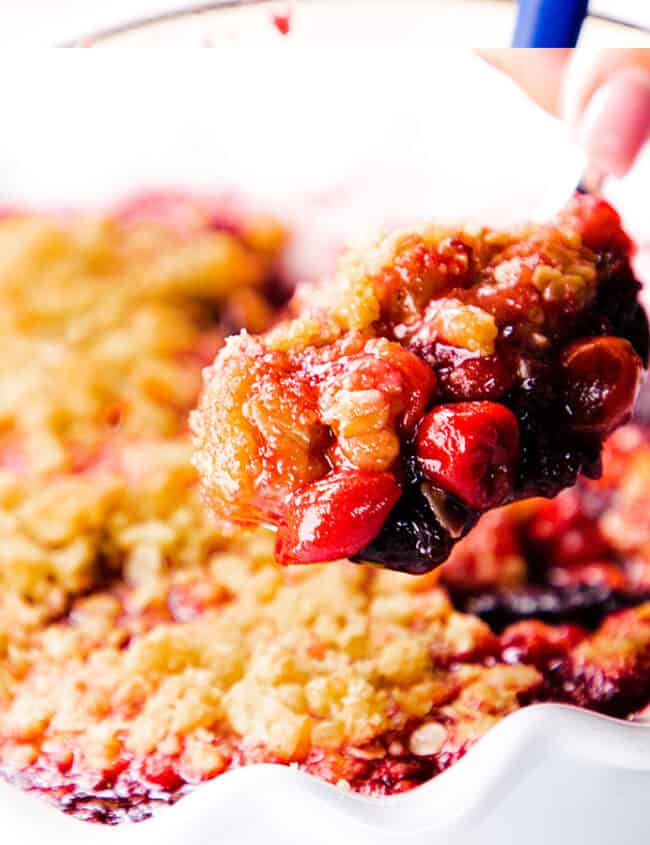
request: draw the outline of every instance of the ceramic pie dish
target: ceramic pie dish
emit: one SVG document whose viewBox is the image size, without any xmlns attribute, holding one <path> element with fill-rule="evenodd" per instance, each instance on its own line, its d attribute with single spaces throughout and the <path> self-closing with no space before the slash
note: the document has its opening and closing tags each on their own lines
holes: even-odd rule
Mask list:
<svg viewBox="0 0 650 845">
<path fill-rule="evenodd" d="M 182 838 L 191 842 L 213 841 L 216 836 L 227 842 L 256 841 L 262 834 L 271 842 L 288 842 L 303 838 L 309 841 L 330 842 L 342 834 L 350 841 L 424 842 L 442 834 L 448 842 L 507 841 L 515 835 L 531 841 L 545 841 L 552 835 L 558 842 L 571 841 L 585 833 L 585 825 L 593 822 L 593 836 L 598 841 L 637 841 L 648 821 L 643 815 L 643 796 L 648 784 L 648 735 L 643 724 L 630 723 L 553 703 L 545 703 L 518 709 L 498 722 L 463 757 L 446 770 L 418 786 L 402 772 L 401 778 L 410 789 L 403 794 L 359 795 L 354 793 L 354 785 L 345 777 L 328 778 L 338 785 L 327 784 L 293 767 L 270 765 L 264 762 L 226 772 L 194 789 L 171 807 L 163 807 L 158 814 L 135 825 L 100 826 L 67 817 L 34 796 L 22 792 L 11 785 L 2 785 L 2 795 L 6 797 L 6 817 L 13 834 L 29 842 L 46 835 L 55 841 L 67 841 L 77 836 L 84 842 L 101 839 L 151 836 L 154 841 L 175 843 Z M 157 620 L 135 613 L 130 623 L 124 612 L 125 604 L 116 616 L 106 600 L 107 590 L 93 586 L 90 597 L 73 598 L 74 611 L 66 606 L 67 577 L 84 576 L 83 559 L 77 558 L 80 569 L 69 568 L 66 573 L 65 562 L 73 559 L 61 556 L 62 540 L 44 538 L 44 546 L 52 545 L 58 565 L 49 570 L 49 577 L 61 578 L 64 621 L 69 620 L 88 634 L 96 624 L 94 636 L 99 637 L 104 647 L 112 636 L 124 637 L 112 645 L 116 653 L 130 653 L 131 644 L 147 637 L 145 629 L 137 630 L 139 624 L 157 626 Z M 221 215 L 216 226 L 222 259 L 224 244 L 229 244 L 227 255 L 241 257 L 239 282 L 254 292 L 265 287 L 259 281 L 268 271 L 264 269 L 274 249 L 273 228 L 260 230 L 251 229 Z M 37 710 L 53 705 L 61 714 L 67 695 L 63 679 L 71 679 L 70 664 L 61 672 L 70 656 L 65 654 L 64 637 L 49 635 L 52 660 L 50 667 L 45 660 L 32 678 L 33 689 L 24 688 L 26 699 L 30 696 L 37 706 L 23 726 L 27 731 L 18 744 L 24 746 L 39 746 L 41 725 Z M 57 436 L 36 444 L 34 454 L 39 458 L 48 457 L 50 467 L 40 468 L 38 472 L 52 472 L 58 461 L 70 461 L 77 473 L 113 460 L 116 455 L 103 452 L 98 459 L 93 426 L 78 425 L 83 416 L 73 410 L 69 419 L 56 427 L 54 435 L 64 432 L 62 453 Z M 151 553 L 153 535 L 124 523 L 125 505 L 130 492 L 111 489 L 103 491 L 99 505 L 116 516 L 111 522 L 107 546 L 101 548 L 109 552 L 116 545 L 132 554 L 135 548 L 140 548 L 131 561 L 131 584 L 129 588 L 146 592 L 147 586 L 138 573 L 158 565 Z M 155 390 L 147 395 L 152 402 L 134 405 L 123 419 L 124 409 L 108 403 L 102 425 L 136 433 L 141 425 L 150 426 L 153 418 L 156 431 L 173 432 L 176 409 L 172 409 L 171 423 L 162 379 L 151 379 L 150 372 L 145 380 L 147 386 L 155 382 Z M 167 318 L 175 322 L 178 317 L 165 298 L 182 288 L 182 295 L 200 299 L 204 275 L 200 266 L 194 265 L 190 277 L 167 275 L 158 266 L 155 273 L 145 272 L 151 292 L 146 303 L 147 308 L 163 304 Z M 192 628 L 192 616 L 202 604 L 219 603 L 229 596 L 218 590 L 209 597 L 198 592 L 191 579 L 184 576 L 174 586 L 174 601 L 166 603 L 166 613 L 176 614 L 179 626 L 190 625 L 191 637 L 199 633 L 198 627 Z M 77 235 L 89 264 L 86 273 L 101 273 L 102 262 L 116 260 L 103 250 L 104 229 L 95 223 L 94 227 L 85 226 Z M 229 325 L 241 325 L 243 319 L 264 322 L 264 299 L 245 297 L 238 310 L 218 307 L 219 320 L 227 310 Z M 109 163 L 104 176 L 99 179 L 92 197 L 80 184 L 71 192 L 69 204 L 92 206 L 97 204 L 94 196 L 110 193 L 111 167 Z M 20 192 L 14 187 L 12 200 L 41 204 L 54 201 L 53 183 L 39 191 L 26 179 Z M 67 245 L 55 236 L 53 240 L 35 238 L 32 242 L 47 255 L 49 251 L 60 259 Z M 177 774 L 155 766 L 148 773 L 163 791 Z M 202 257 L 209 269 L 209 278 L 215 271 L 214 240 L 203 244 Z M 281 714 L 276 718 L 272 713 L 268 724 L 279 725 L 278 742 L 286 740 L 285 728 L 290 721 Z M 192 347 L 193 328 L 174 322 L 176 339 L 189 338 L 188 346 Z M 454 601 L 463 602 L 463 609 L 453 609 L 454 619 L 466 618 L 464 612 L 477 595 L 457 597 Z M 13 491 L 14 501 L 23 495 L 27 512 L 38 513 L 29 491 Z M 68 739 L 81 727 L 77 714 L 71 711 L 72 725 L 59 724 Z M 618 716 L 637 713 L 642 709 L 643 701 L 635 701 L 616 711 Z M 534 668 L 529 663 L 521 689 L 515 684 L 515 697 L 521 692 L 527 693 Z M 180 713 L 180 689 L 171 690 L 171 706 L 167 713 Z M 377 608 L 385 607 L 392 591 L 401 592 L 387 580 L 384 598 L 379 594 Z M 201 526 L 193 532 L 194 539 L 211 544 L 209 529 Z M 163 349 L 162 358 L 179 353 L 184 366 L 188 364 L 187 349 Z M 151 751 L 170 752 L 164 738 L 153 737 Z M 201 182 L 213 164 L 211 150 L 202 165 Z M 588 576 L 605 579 L 612 571 L 602 566 Z M 192 230 L 194 218 L 181 215 L 179 227 Z M 126 372 L 130 376 L 139 372 L 137 356 L 129 362 Z M 470 624 L 476 635 L 490 630 L 485 622 Z M 58 756 L 59 773 L 64 772 L 70 758 L 65 754 Z M 156 180 L 161 184 L 167 163 L 163 156 L 156 166 L 161 174 Z M 74 683 L 92 679 L 82 666 Z M 233 703 L 233 712 L 244 712 L 246 699 Z M 203 352 L 210 356 L 214 350 L 208 343 L 215 338 L 209 334 Z M 43 307 L 36 297 L 32 306 L 41 319 Z M 172 250 L 166 257 L 178 268 L 178 255 Z M 154 647 L 148 658 L 141 648 L 141 658 L 155 661 L 157 652 Z M 425 587 L 421 595 L 438 595 L 434 586 Z M 361 758 L 362 767 L 373 769 L 365 747 L 366 759 Z M 54 503 L 72 499 L 66 495 L 53 494 Z M 15 714 L 19 719 L 27 714 L 27 708 L 16 707 Z M 290 204 L 280 197 L 278 204 L 282 214 Z M 143 467 L 141 454 L 133 459 L 138 472 Z M 634 207 L 631 199 L 627 207 L 628 217 L 634 219 Z M 193 376 L 186 385 L 188 398 L 194 388 Z M 384 658 L 383 673 L 392 672 L 390 662 Z M 53 226 L 66 230 L 70 218 Z M 176 384 L 180 373 L 172 368 L 170 376 Z M 110 666 L 100 667 L 100 675 L 108 677 Z M 133 220 L 133 207 L 120 212 Z M 109 379 L 101 388 L 110 394 L 112 387 Z M 487 617 L 494 607 L 477 609 Z M 174 669 L 167 662 L 162 669 L 162 675 Z M 72 593 L 82 592 L 87 588 L 72 585 Z M 363 752 L 366 738 L 360 737 L 357 744 Z M 40 423 L 36 422 L 31 433 L 38 436 Z M 606 806 L 607 810 L 596 815 L 593 808 Z M 633 573 L 639 584 L 643 581 L 637 568 Z M 423 205 L 427 198 L 421 196 L 413 205 Z M 345 587 L 353 594 L 359 589 L 352 584 Z M 504 648 L 521 647 L 512 642 L 502 644 Z M 101 708 L 102 693 L 92 706 Z M 88 493 L 82 491 L 81 500 L 87 505 Z M 106 739 L 106 735 L 94 737 L 101 745 Z M 519 575 L 525 587 L 528 578 L 520 571 Z M 550 134 L 537 142 L 543 145 L 553 135 Z M 154 529 L 151 518 L 147 518 L 149 533 Z M 518 613 L 517 607 L 508 607 L 506 613 Z M 38 605 L 39 595 L 37 586 L 33 601 Z M 379 648 L 376 657 L 380 662 L 384 650 Z M 118 244 L 117 251 L 121 256 L 126 248 Z M 220 586 L 233 592 L 233 583 Z M 139 485 L 132 484 L 137 501 Z M 296 691 L 283 690 L 282 695 L 294 695 Z M 180 218 L 175 215 L 173 225 L 178 228 Z M 65 385 L 65 369 L 62 369 L 61 384 Z M 174 473 L 174 458 L 170 456 L 170 468 Z M 125 290 L 128 312 L 130 291 Z M 201 362 L 190 355 L 192 366 Z M 152 669 L 145 666 L 145 676 L 150 676 Z M 295 735 L 301 744 L 301 727 Z M 556 580 L 563 575 L 555 571 L 552 577 Z M 135 502 L 127 507 L 140 507 L 143 503 Z M 30 764 L 26 757 L 18 767 Z M 93 606 L 92 599 L 100 597 L 101 601 Z M 337 205 L 335 199 L 325 216 Z M 72 148 L 69 152 L 71 163 L 75 154 Z M 600 619 L 589 625 L 597 629 Z M 106 315 L 102 311 L 97 319 L 103 320 Z M 137 241 L 134 245 L 146 257 Z M 494 629 L 502 627 L 492 619 Z M 48 346 L 47 356 L 51 356 L 53 350 Z M 377 753 L 377 749 L 371 749 L 370 757 Z M 137 629 L 127 630 L 132 622 Z M 95 368 L 94 378 L 102 369 Z M 487 589 L 480 599 L 485 602 Z M 364 725 L 363 717 L 355 724 Z M 105 152 L 111 145 L 107 138 Z M 58 359 L 49 357 L 50 365 Z M 475 612 L 470 618 L 480 620 Z M 515 661 L 509 668 L 518 669 Z M 340 573 L 344 583 L 348 576 Z M 577 642 L 569 647 L 581 648 Z M 131 460 L 121 455 L 118 460 Z M 605 712 L 614 712 L 608 707 L 604 707 Z M 49 746 L 47 753 L 57 750 Z M 56 319 L 51 312 L 47 319 Z M 21 450 L 14 450 L 15 459 Z M 100 543 L 107 541 L 104 533 Z M 415 732 L 409 727 L 409 737 Z M 32 424 L 28 418 L 23 425 Z M 131 165 L 139 155 L 135 153 Z M 259 571 L 266 572 L 265 564 Z"/>
<path fill-rule="evenodd" d="M 300 838 L 313 843 L 329 843 L 341 837 L 356 843 L 427 843 L 440 836 L 454 845 L 509 840 L 520 837 L 539 845 L 552 836 L 560 843 L 589 833 L 602 842 L 638 843 L 649 822 L 643 807 L 650 777 L 648 762 L 650 732 L 645 727 L 625 724 L 607 718 L 555 705 L 542 705 L 509 717 L 448 773 L 410 793 L 379 801 L 346 794 L 287 767 L 259 766 L 234 771 L 185 799 L 164 816 L 132 827 L 96 828 L 70 818 L 3 783 L 0 787 L 7 827 L 15 841 L 37 843 L 45 837 L 55 842 L 122 842 L 149 841 L 173 845 L 181 840 L 196 845 L 216 840 L 240 844 L 254 841 L 262 834 L 272 843 L 290 843 Z"/>
</svg>

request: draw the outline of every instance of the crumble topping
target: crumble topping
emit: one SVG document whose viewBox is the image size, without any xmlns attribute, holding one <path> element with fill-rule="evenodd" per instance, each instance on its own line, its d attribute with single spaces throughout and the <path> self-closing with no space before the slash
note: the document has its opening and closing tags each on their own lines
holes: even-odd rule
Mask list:
<svg viewBox="0 0 650 845">
<path fill-rule="evenodd" d="M 150 438 L 178 433 L 197 394 L 201 366 L 211 359 L 226 333 L 242 325 L 256 331 L 268 325 L 271 311 L 261 292 L 285 237 L 281 228 L 261 219 L 258 234 L 252 223 L 241 235 L 219 229 L 219 218 L 210 215 L 194 202 L 192 223 L 169 225 L 154 218 L 132 220 L 133 209 L 102 217 L 63 215 L 48 217 L 26 213 L 2 218 L 0 229 L 0 327 L 4 342 L 0 373 L 0 452 L 7 460 L 36 472 L 73 471 L 94 460 L 113 428 L 119 427 L 120 435 Z M 262 237 L 262 248 L 257 247 L 256 237 Z"/>
</svg>

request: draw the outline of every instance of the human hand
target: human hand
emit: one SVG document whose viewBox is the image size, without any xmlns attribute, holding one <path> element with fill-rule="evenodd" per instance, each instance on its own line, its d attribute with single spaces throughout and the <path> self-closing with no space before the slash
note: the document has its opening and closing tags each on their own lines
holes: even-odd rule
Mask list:
<svg viewBox="0 0 650 845">
<path fill-rule="evenodd" d="M 537 103 L 566 122 L 573 137 L 585 150 L 591 166 L 605 174 L 623 176 L 630 169 L 650 135 L 650 49 L 487 49 L 477 51 L 484 59 L 510 76 Z"/>
</svg>

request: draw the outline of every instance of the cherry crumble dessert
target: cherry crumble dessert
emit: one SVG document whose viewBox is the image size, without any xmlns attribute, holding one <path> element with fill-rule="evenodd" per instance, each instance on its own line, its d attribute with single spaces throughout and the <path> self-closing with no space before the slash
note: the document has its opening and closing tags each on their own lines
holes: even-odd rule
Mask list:
<svg viewBox="0 0 650 845">
<path fill-rule="evenodd" d="M 256 338 L 244 333 L 229 340 L 208 372 L 199 410 L 191 416 L 198 468 L 206 500 L 219 516 L 242 525 L 265 524 L 279 528 L 275 555 L 281 563 L 310 563 L 346 557 L 420 574 L 440 564 L 483 512 L 513 500 L 535 495 L 552 496 L 574 483 L 579 474 L 598 476 L 602 439 L 630 417 L 648 351 L 648 324 L 637 299 L 638 285 L 629 266 L 631 246 L 615 211 L 600 198 L 577 195 L 553 223 L 506 232 L 485 229 L 465 230 L 430 226 L 389 235 L 363 254 L 345 257 L 334 281 L 304 297 L 297 317 Z"/>
<path fill-rule="evenodd" d="M 214 520 L 200 500 L 186 417 L 200 390 L 200 371 L 233 329 L 265 330 L 273 318 L 284 232 L 277 224 L 206 198 L 159 194 L 133 200 L 104 216 L 10 213 L 0 224 L 0 778 L 40 795 L 77 818 L 110 824 L 143 819 L 231 768 L 262 762 L 283 763 L 364 795 L 379 796 L 410 790 L 451 766 L 503 717 L 533 702 L 563 701 L 629 719 L 650 720 L 650 435 L 642 425 L 624 425 L 605 444 L 601 479 L 584 479 L 554 500 L 530 499 L 485 514 L 438 572 L 415 576 L 345 561 L 305 567 L 277 567 L 271 531 L 236 532 Z M 326 502 L 338 498 L 349 509 L 371 489 L 381 504 L 364 517 L 376 525 L 396 490 L 391 470 L 358 470 L 343 495 L 318 478 Z M 425 410 L 441 414 L 452 401 L 472 423 L 465 404 L 494 402 L 505 451 L 512 437 L 506 404 L 482 393 L 468 398 L 445 391 L 445 400 Z M 637 316 L 613 295 L 606 313 L 643 352 L 633 328 Z M 421 387 L 421 361 L 398 344 L 403 376 L 411 375 L 413 397 Z M 409 430 L 436 448 L 436 430 L 417 429 L 417 417 L 391 408 Z M 358 364 L 359 379 L 386 359 L 377 354 Z M 617 228 L 607 235 L 613 252 L 628 250 Z M 621 269 L 612 271 L 621 289 L 635 283 Z M 601 405 L 595 403 L 587 425 L 602 425 Z M 579 385 L 584 360 L 568 352 Z M 622 416 L 624 401 L 614 392 L 612 417 Z M 451 381 L 440 366 L 436 389 Z M 468 356 L 470 373 L 485 362 Z M 485 489 L 470 488 L 483 507 Z M 297 450 L 305 429 L 295 422 Z M 288 431 L 287 415 L 273 418 Z M 453 497 L 469 495 L 462 482 Z"/>
</svg>

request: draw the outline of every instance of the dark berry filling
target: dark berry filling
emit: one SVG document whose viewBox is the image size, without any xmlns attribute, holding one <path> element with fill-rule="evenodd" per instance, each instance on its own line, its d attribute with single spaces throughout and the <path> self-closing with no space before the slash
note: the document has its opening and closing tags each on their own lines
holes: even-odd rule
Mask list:
<svg viewBox="0 0 650 845">
<path fill-rule="evenodd" d="M 406 460 L 402 495 L 391 511 L 378 534 L 356 555 L 351 556 L 352 560 L 371 561 L 395 570 L 415 574 L 425 573 L 448 557 L 456 541 L 470 530 L 476 522 L 476 515 L 461 502 L 430 483 L 424 475 L 415 457 Z"/>
<path fill-rule="evenodd" d="M 570 622 L 592 630 L 596 628 L 607 615 L 623 608 L 637 605 L 644 597 L 631 595 L 602 584 L 579 583 L 571 586 L 533 585 L 471 596 L 457 603 L 462 609 L 477 616 L 487 622 L 494 631 L 500 632 L 510 625 L 521 620 L 534 619 L 554 625 Z"/>
</svg>

